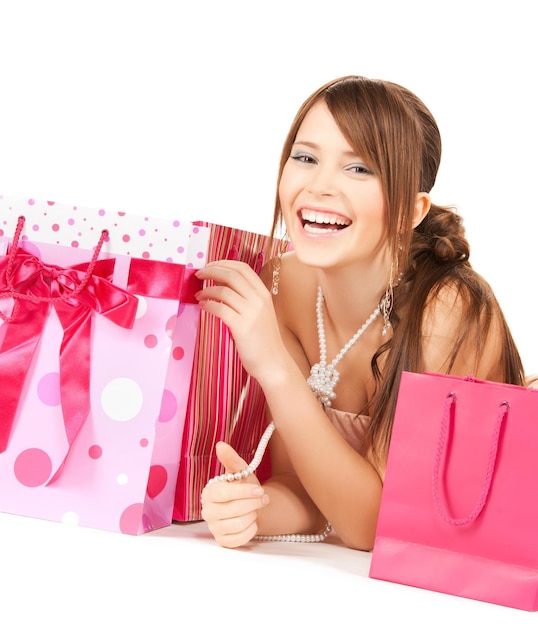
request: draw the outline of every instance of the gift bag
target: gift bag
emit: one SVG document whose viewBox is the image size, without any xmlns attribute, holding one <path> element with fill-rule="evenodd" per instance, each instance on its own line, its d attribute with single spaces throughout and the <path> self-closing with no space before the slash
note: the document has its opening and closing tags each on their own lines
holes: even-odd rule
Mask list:
<svg viewBox="0 0 538 626">
<path fill-rule="evenodd" d="M 196 345 L 192 380 L 183 439 L 173 515 L 174 521 L 195 521 L 201 519 L 200 493 L 208 480 L 222 471 L 222 467 L 215 454 L 215 444 L 222 440 L 233 446 L 243 458 L 250 462 L 267 425 L 264 395 L 256 380 L 248 375 L 242 366 L 228 328 L 215 317 L 202 311 Z M 202 223 L 211 228 L 207 257 L 209 262 L 222 259 L 232 259 L 247 262 L 258 274 L 265 260 L 285 251 L 288 247 L 287 241 L 276 239 L 268 251 L 269 239 L 263 235 L 215 224 Z M 256 473 L 260 480 L 264 480 L 270 474 L 270 459 L 268 450 Z"/>
<path fill-rule="evenodd" d="M 137 535 L 170 524 L 199 315 L 193 293 L 202 286 L 193 273 L 205 263 L 209 230 L 192 224 L 8 198 L 0 198 L 0 382 L 2 397 L 0 405 L 0 511 Z"/>
<path fill-rule="evenodd" d="M 534 612 L 538 607 L 538 390 L 511 385 L 433 374 L 417 374 L 404 372 L 401 379 L 370 572 L 371 577 Z"/>
</svg>

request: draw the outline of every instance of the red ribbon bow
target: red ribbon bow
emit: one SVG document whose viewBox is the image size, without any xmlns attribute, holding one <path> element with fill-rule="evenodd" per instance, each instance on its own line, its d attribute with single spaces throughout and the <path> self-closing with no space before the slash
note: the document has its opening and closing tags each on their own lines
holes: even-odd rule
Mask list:
<svg viewBox="0 0 538 626">
<path fill-rule="evenodd" d="M 0 259 L 0 298 L 12 298 L 14 302 L 11 316 L 1 313 L 7 327 L 0 350 L 0 371 L 2 375 L 2 384 L 0 408 L 0 453 L 6 450 L 25 379 L 37 346 L 51 305 L 55 308 L 64 333 L 60 348 L 59 361 L 61 404 L 69 448 L 90 412 L 89 384 L 90 378 L 90 341 L 92 313 L 97 312 L 123 328 L 133 327 L 138 301 L 135 296 L 112 284 L 115 259 L 97 260 L 100 244 L 91 262 L 66 268 L 46 264 L 28 252 L 16 246 L 16 240 L 8 255 Z"/>
</svg>

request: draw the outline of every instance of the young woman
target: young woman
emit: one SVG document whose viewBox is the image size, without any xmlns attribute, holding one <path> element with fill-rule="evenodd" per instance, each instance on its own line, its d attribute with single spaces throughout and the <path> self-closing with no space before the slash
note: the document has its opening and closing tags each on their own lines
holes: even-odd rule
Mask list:
<svg viewBox="0 0 538 626">
<path fill-rule="evenodd" d="M 440 372 L 523 385 L 522 363 L 496 299 L 487 283 L 472 269 L 461 219 L 453 209 L 437 206 L 430 199 L 441 156 L 441 137 L 431 113 L 413 93 L 391 82 L 352 76 L 332 81 L 311 95 L 299 110 L 284 145 L 279 173 L 273 235 L 283 222 L 294 250 L 269 264 L 259 277 L 241 262 L 218 261 L 199 271 L 198 276 L 208 282 L 197 296 L 202 307 L 229 325 L 245 369 L 261 384 L 275 431 L 271 439 L 272 477 L 261 486 L 253 475 L 236 481 L 212 481 L 202 492 L 203 516 L 216 540 L 224 547 L 239 547 L 258 535 L 281 540 L 283 534 L 319 533 L 329 522 L 346 546 L 368 551 L 373 545 L 399 379 L 402 370 Z M 222 441 L 216 451 L 227 472 L 240 472 L 248 463 Z"/>
</svg>

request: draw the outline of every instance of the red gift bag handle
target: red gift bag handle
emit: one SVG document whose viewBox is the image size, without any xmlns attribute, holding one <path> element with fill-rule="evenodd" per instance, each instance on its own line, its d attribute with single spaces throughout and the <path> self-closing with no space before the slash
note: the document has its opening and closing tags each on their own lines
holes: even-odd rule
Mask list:
<svg viewBox="0 0 538 626">
<path fill-rule="evenodd" d="M 495 423 L 488 459 L 485 477 L 478 500 L 474 508 L 466 517 L 456 518 L 450 516 L 443 506 L 440 490 L 441 461 L 446 450 L 450 423 L 454 418 L 456 399 L 456 394 L 452 392 L 447 395 L 441 424 L 439 438 L 434 463 L 432 487 L 434 504 L 438 514 L 446 523 L 456 526 L 466 525 L 476 520 L 484 508 L 490 489 L 497 458 L 501 429 L 510 407 L 506 400 L 500 403 Z"/>
</svg>

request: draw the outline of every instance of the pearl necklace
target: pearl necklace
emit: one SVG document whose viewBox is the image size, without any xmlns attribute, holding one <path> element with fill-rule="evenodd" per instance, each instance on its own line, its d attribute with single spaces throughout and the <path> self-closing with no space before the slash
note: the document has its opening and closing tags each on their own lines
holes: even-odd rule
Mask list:
<svg viewBox="0 0 538 626">
<path fill-rule="evenodd" d="M 323 302 L 323 295 L 321 287 L 318 288 L 316 307 L 319 346 L 320 352 L 320 362 L 311 367 L 311 375 L 307 380 L 308 384 L 322 404 L 327 408 L 336 397 L 334 389 L 339 379 L 339 373 L 336 369 L 337 364 L 378 316 L 381 310 L 381 305 L 377 306 L 363 325 L 340 351 L 332 362 L 327 367 L 326 358 L 326 342 L 322 308 Z M 223 474 L 215 476 L 208 481 L 207 486 L 217 481 L 226 481 L 230 482 L 243 479 L 254 473 L 261 461 L 269 441 L 275 429 L 275 425 L 272 421 L 266 429 L 261 438 L 251 463 L 240 472 Z M 319 534 L 291 534 L 269 535 L 255 535 L 254 540 L 262 542 L 288 542 L 317 543 L 325 540 L 332 530 L 331 524 L 327 522 L 324 529 Z"/>
<path fill-rule="evenodd" d="M 324 298 L 321 287 L 319 285 L 317 294 L 316 309 L 317 325 L 320 357 L 320 361 L 312 366 L 310 375 L 307 381 L 310 387 L 313 391 L 320 402 L 325 407 L 331 407 L 331 401 L 335 399 L 336 395 L 334 389 L 339 380 L 340 376 L 339 372 L 336 370 L 336 366 L 345 355 L 380 314 L 381 307 L 378 305 L 366 321 L 340 351 L 330 364 L 327 366 L 326 341 L 322 307 Z"/>
<path fill-rule="evenodd" d="M 240 480 L 254 473 L 261 462 L 266 448 L 275 428 L 275 424 L 272 421 L 267 427 L 261 438 L 251 463 L 244 469 L 241 472 L 218 475 L 210 479 L 206 486 L 218 481 L 224 481 L 231 482 L 236 480 Z M 274 542 L 272 541 L 282 542 L 318 543 L 324 541 L 333 529 L 328 521 L 323 531 L 317 534 L 291 534 L 269 535 L 256 535 L 253 539 L 260 542 Z"/>
</svg>

